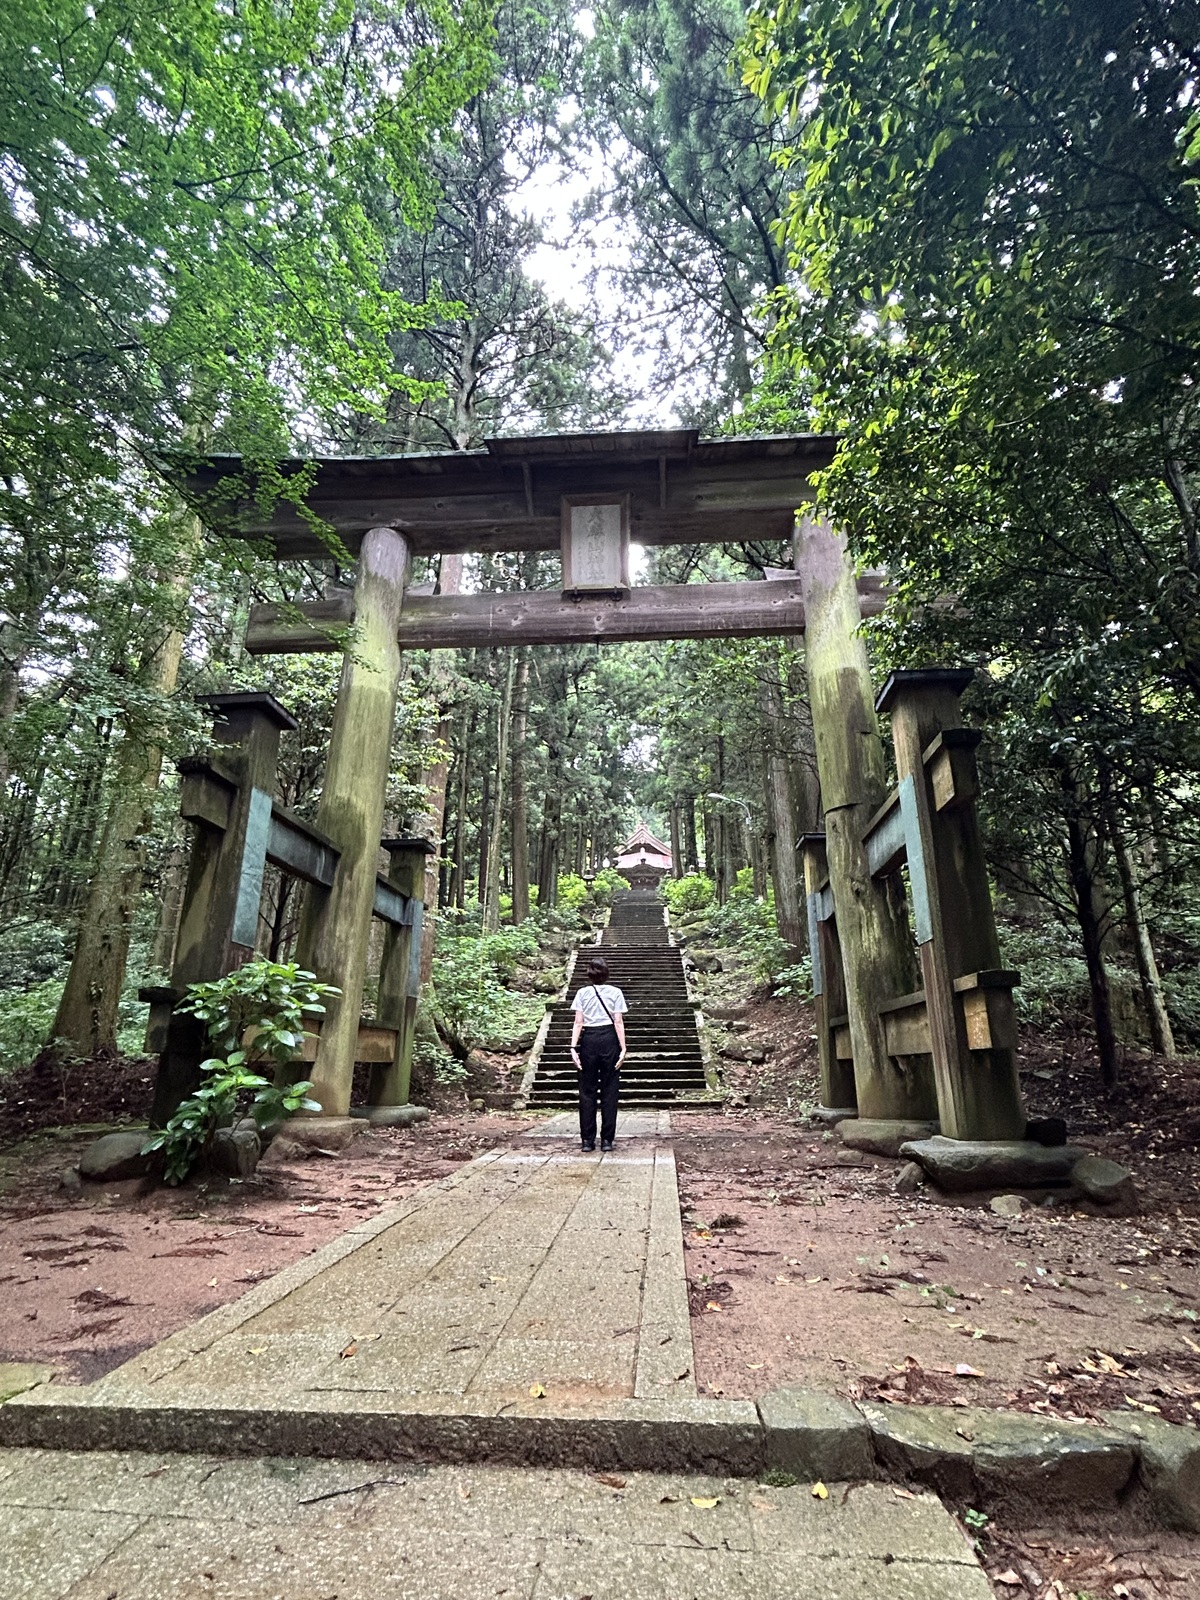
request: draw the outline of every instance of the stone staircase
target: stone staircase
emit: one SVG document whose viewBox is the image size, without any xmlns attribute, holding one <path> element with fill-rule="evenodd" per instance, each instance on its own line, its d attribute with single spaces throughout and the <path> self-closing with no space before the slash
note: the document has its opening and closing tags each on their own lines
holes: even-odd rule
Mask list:
<svg viewBox="0 0 1200 1600">
<path fill-rule="evenodd" d="M 693 1008 L 689 1001 L 680 950 L 669 943 L 662 902 L 653 890 L 631 890 L 615 899 L 610 922 L 603 933 L 601 953 L 610 967 L 610 981 L 622 989 L 629 1007 L 625 1020 L 628 1054 L 622 1070 L 621 1108 L 684 1108 L 690 1103 L 711 1104 Z M 525 1101 L 530 1108 L 577 1105 L 577 1075 L 569 1050 L 573 1016 L 568 1004 L 583 982 L 591 947 L 581 948 L 566 1001 L 554 1008 L 536 1076 Z"/>
</svg>

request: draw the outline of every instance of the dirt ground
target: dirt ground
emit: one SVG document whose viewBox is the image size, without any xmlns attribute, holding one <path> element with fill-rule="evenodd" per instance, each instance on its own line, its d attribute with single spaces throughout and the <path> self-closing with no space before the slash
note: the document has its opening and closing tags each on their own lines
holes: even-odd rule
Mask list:
<svg viewBox="0 0 1200 1600">
<path fill-rule="evenodd" d="M 891 1403 L 983 1404 L 1087 1423 L 1110 1410 L 1154 1412 L 1174 1422 L 1200 1427 L 1200 1063 L 1131 1055 L 1116 1094 L 1103 1099 L 1086 1038 L 1026 1036 L 1022 1043 L 1022 1085 L 1031 1115 L 1064 1115 L 1072 1139 L 1131 1168 L 1141 1199 L 1136 1216 L 1103 1215 L 1094 1207 L 1051 1202 L 1008 1221 L 990 1212 L 987 1193 L 950 1200 L 929 1189 L 897 1194 L 897 1163 L 848 1151 L 806 1114 L 819 1095 L 809 1013 L 794 1002 L 751 1005 L 736 1042 L 768 1051 L 762 1065 L 728 1061 L 723 1075 L 732 1093 L 723 1111 L 673 1118 L 698 1377 L 703 1393 L 749 1399 L 774 1386 L 801 1382 Z M 1092 1526 L 1075 1519 L 1045 1528 L 970 1527 L 998 1596 L 1160 1599 L 1200 1598 L 1200 1539 L 1158 1531 Z"/>
</svg>

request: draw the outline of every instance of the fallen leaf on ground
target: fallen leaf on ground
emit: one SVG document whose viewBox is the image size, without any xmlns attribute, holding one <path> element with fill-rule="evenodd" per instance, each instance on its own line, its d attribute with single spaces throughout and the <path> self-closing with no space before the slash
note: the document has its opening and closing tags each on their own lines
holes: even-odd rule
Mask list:
<svg viewBox="0 0 1200 1600">
<path fill-rule="evenodd" d="M 267 1346 L 251 1347 L 248 1353 L 254 1356 L 258 1356 L 267 1352 Z"/>
<path fill-rule="evenodd" d="M 529 1393 L 532 1398 L 541 1398 L 545 1397 L 546 1391 L 543 1385 L 539 1383 L 530 1384 Z"/>
<path fill-rule="evenodd" d="M 893 1495 L 899 1498 L 912 1499 L 918 1498 L 913 1492 L 899 1487 L 893 1486 L 892 1491 Z"/>
<path fill-rule="evenodd" d="M 811 1492 L 812 1496 L 817 1499 L 824 1500 L 828 1498 L 829 1492 L 827 1486 L 822 1482 L 819 1481 L 813 1485 Z"/>
<path fill-rule="evenodd" d="M 346 1359 L 351 1358 L 356 1355 L 358 1347 L 357 1341 L 353 1341 L 340 1351 L 340 1359 Z"/>
<path fill-rule="evenodd" d="M 1011 1568 L 1003 1572 L 994 1576 L 994 1582 L 1008 1586 L 1013 1586 L 1024 1587 L 1023 1581 Z"/>
<path fill-rule="evenodd" d="M 600 1472 L 593 1475 L 596 1481 L 615 1490 L 625 1489 L 626 1485 L 626 1480 L 618 1475 Z"/>
<path fill-rule="evenodd" d="M 966 1363 L 957 1363 L 954 1370 L 956 1376 L 982 1378 L 987 1375 Z"/>
<path fill-rule="evenodd" d="M 714 1496 L 710 1497 L 704 1496 L 691 1496 L 691 1504 L 698 1509 L 710 1509 L 716 1507 L 720 1502 L 720 1496 Z"/>
<path fill-rule="evenodd" d="M 216 1287 L 218 1282 L 218 1278 L 214 1277 L 209 1280 L 208 1287 Z"/>
<path fill-rule="evenodd" d="M 706 1304 L 706 1310 L 713 1312 L 721 1312 L 723 1308 L 718 1302 L 712 1301 L 708 1301 Z"/>
</svg>

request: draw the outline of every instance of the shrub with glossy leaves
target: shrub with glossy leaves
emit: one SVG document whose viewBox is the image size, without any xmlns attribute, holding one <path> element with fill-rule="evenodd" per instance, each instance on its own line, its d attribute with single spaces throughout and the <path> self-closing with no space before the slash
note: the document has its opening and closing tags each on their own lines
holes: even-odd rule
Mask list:
<svg viewBox="0 0 1200 1600">
<path fill-rule="evenodd" d="M 220 1054 L 201 1063 L 201 1087 L 178 1107 L 166 1126 L 143 1145 L 143 1152 L 164 1152 L 166 1182 L 180 1183 L 212 1143 L 216 1131 L 250 1115 L 261 1129 L 301 1110 L 321 1111 L 320 1105 L 307 1097 L 312 1083 L 306 1080 L 290 1083 L 274 1081 L 274 1070 L 285 1068 L 298 1057 L 305 1033 L 304 1019 L 324 1013 L 324 998 L 341 992 L 296 965 L 257 960 L 216 981 L 189 985 L 189 998 L 180 1008 L 204 1023 L 210 1040 Z M 269 1065 L 274 1069 L 272 1079 L 255 1069 Z"/>
</svg>

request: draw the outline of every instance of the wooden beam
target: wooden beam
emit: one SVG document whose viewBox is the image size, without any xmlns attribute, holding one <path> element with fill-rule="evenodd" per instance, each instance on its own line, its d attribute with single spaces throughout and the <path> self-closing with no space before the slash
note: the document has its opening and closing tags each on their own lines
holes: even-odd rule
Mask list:
<svg viewBox="0 0 1200 1600">
<path fill-rule="evenodd" d="M 408 456 L 284 461 L 278 464 L 282 476 L 312 475 L 302 506 L 281 500 L 265 513 L 256 496 L 253 469 L 236 456 L 215 456 L 181 467 L 182 484 L 212 528 L 235 537 L 269 539 L 282 560 L 328 555 L 327 544 L 310 524 L 312 513 L 330 526 L 353 554 L 370 527 L 390 526 L 402 531 L 414 554 L 558 549 L 563 496 L 630 496 L 630 537 L 645 546 L 789 539 L 795 508 L 812 498 L 811 475 L 829 465 L 838 444 L 832 436 L 807 435 L 701 441 L 687 429 L 670 433 L 588 435 L 491 441 L 485 450 Z"/>
<path fill-rule="evenodd" d="M 625 598 L 566 598 L 557 590 L 408 597 L 400 619 L 399 644 L 406 649 L 485 647 L 588 642 L 612 643 L 677 638 L 730 638 L 791 635 L 804 631 L 805 617 L 799 578 L 788 582 L 746 582 L 634 587 Z M 255 655 L 328 651 L 339 647 L 329 628 L 346 626 L 351 616 L 344 601 L 328 599 L 298 607 L 252 606 L 246 637 L 246 651 Z M 883 588 L 873 578 L 863 584 L 859 602 L 864 616 L 878 615 L 886 602 Z"/>
</svg>

